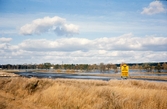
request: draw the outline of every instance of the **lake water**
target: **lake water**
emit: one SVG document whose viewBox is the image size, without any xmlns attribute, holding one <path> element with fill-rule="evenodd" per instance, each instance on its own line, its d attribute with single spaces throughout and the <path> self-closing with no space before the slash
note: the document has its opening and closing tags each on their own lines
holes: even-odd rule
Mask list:
<svg viewBox="0 0 167 109">
<path fill-rule="evenodd" d="M 151 73 L 148 74 L 145 70 L 138 70 L 130 69 L 129 71 L 129 75 L 136 76 L 167 76 L 167 71 L 167 70 L 161 70 L 161 73 L 157 74 Z M 87 75 L 91 74 L 89 75 L 96 74 L 94 75 L 99 74 L 120 74 L 121 72 L 122 71 L 118 71 L 118 73 L 116 73 L 112 70 L 103 72 L 101 72 L 97 70 L 96 71 L 86 72 L 82 72 L 78 74 L 89 74 Z M 155 70 L 154 72 L 156 72 Z M 166 74 L 164 74 L 165 72 Z"/>
<path fill-rule="evenodd" d="M 77 79 L 88 79 L 103 80 L 107 80 L 107 81 L 114 78 L 110 77 L 95 76 L 84 75 L 74 74 L 70 74 L 60 73 L 62 74 L 58 73 L 43 73 L 37 72 L 39 73 L 31 72 L 18 72 L 15 74 L 19 74 L 21 76 L 31 78 L 31 77 L 44 78 L 52 78 L 53 79 L 58 78 L 62 78 Z"/>
</svg>

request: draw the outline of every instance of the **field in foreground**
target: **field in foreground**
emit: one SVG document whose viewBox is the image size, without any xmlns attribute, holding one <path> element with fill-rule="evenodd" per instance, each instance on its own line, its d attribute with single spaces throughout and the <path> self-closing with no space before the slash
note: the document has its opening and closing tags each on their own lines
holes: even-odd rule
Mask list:
<svg viewBox="0 0 167 109">
<path fill-rule="evenodd" d="M 160 83 L 143 81 L 131 80 L 112 80 L 108 81 L 92 80 L 83 80 L 61 79 L 52 80 L 50 79 L 42 79 L 30 78 L 30 79 L 19 77 L 3 78 L 3 76 L 0 80 L 0 109 L 167 109 L 167 83 Z"/>
</svg>

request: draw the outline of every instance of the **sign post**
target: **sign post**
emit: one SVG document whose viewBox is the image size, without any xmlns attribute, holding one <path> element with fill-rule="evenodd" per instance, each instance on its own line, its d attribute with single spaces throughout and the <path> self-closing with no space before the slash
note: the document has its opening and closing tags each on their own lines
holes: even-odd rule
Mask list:
<svg viewBox="0 0 167 109">
<path fill-rule="evenodd" d="M 125 64 L 124 63 L 121 67 L 121 78 L 126 79 L 128 78 L 129 74 L 129 66 Z"/>
</svg>

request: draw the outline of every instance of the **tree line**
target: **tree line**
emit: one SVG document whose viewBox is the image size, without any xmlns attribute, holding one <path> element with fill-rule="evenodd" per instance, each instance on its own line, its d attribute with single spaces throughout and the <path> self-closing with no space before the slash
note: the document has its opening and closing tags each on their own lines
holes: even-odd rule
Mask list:
<svg viewBox="0 0 167 109">
<path fill-rule="evenodd" d="M 120 65 L 122 64 L 106 64 L 102 63 L 98 64 L 52 64 L 48 62 L 47 63 L 35 64 L 26 64 L 16 65 L 8 64 L 4 65 L 0 65 L 0 69 L 63 69 L 68 70 L 66 69 L 75 70 L 88 70 L 86 71 L 99 70 L 101 72 L 105 72 L 110 70 L 114 70 L 115 73 L 117 73 L 120 68 Z M 167 66 L 166 62 L 162 62 L 160 63 L 137 63 L 139 64 L 133 63 L 135 64 L 131 63 L 127 64 L 127 66 L 128 64 L 130 69 L 135 69 L 144 70 L 148 72 L 152 72 L 156 70 L 156 71 L 160 73 L 163 70 L 167 70 Z"/>
</svg>

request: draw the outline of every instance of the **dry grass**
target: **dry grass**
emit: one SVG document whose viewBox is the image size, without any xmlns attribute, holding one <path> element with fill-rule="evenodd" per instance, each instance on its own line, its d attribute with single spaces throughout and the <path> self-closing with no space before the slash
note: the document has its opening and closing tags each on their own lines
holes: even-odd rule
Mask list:
<svg viewBox="0 0 167 109">
<path fill-rule="evenodd" d="M 131 76 L 128 78 L 135 79 L 144 79 L 157 80 L 163 80 L 167 81 L 167 76 Z"/>
<path fill-rule="evenodd" d="M 3 76 L 1 77 L 5 76 L 9 76 L 14 77 L 19 76 L 19 75 L 12 73 L 14 72 L 8 71 L 9 72 L 0 70 L 0 77 Z"/>
<path fill-rule="evenodd" d="M 67 69 L 69 70 L 65 70 L 65 73 L 70 74 L 76 73 L 76 71 L 75 70 L 71 70 Z"/>
<path fill-rule="evenodd" d="M 32 78 L 30 79 L 18 77 L 19 78 L 0 78 L 0 109 L 58 109 L 167 109 L 167 83 L 162 83 L 150 82 L 131 80 L 109 80 L 111 81 L 86 80 L 61 79 L 52 80 L 50 79 L 40 79 Z"/>
</svg>

